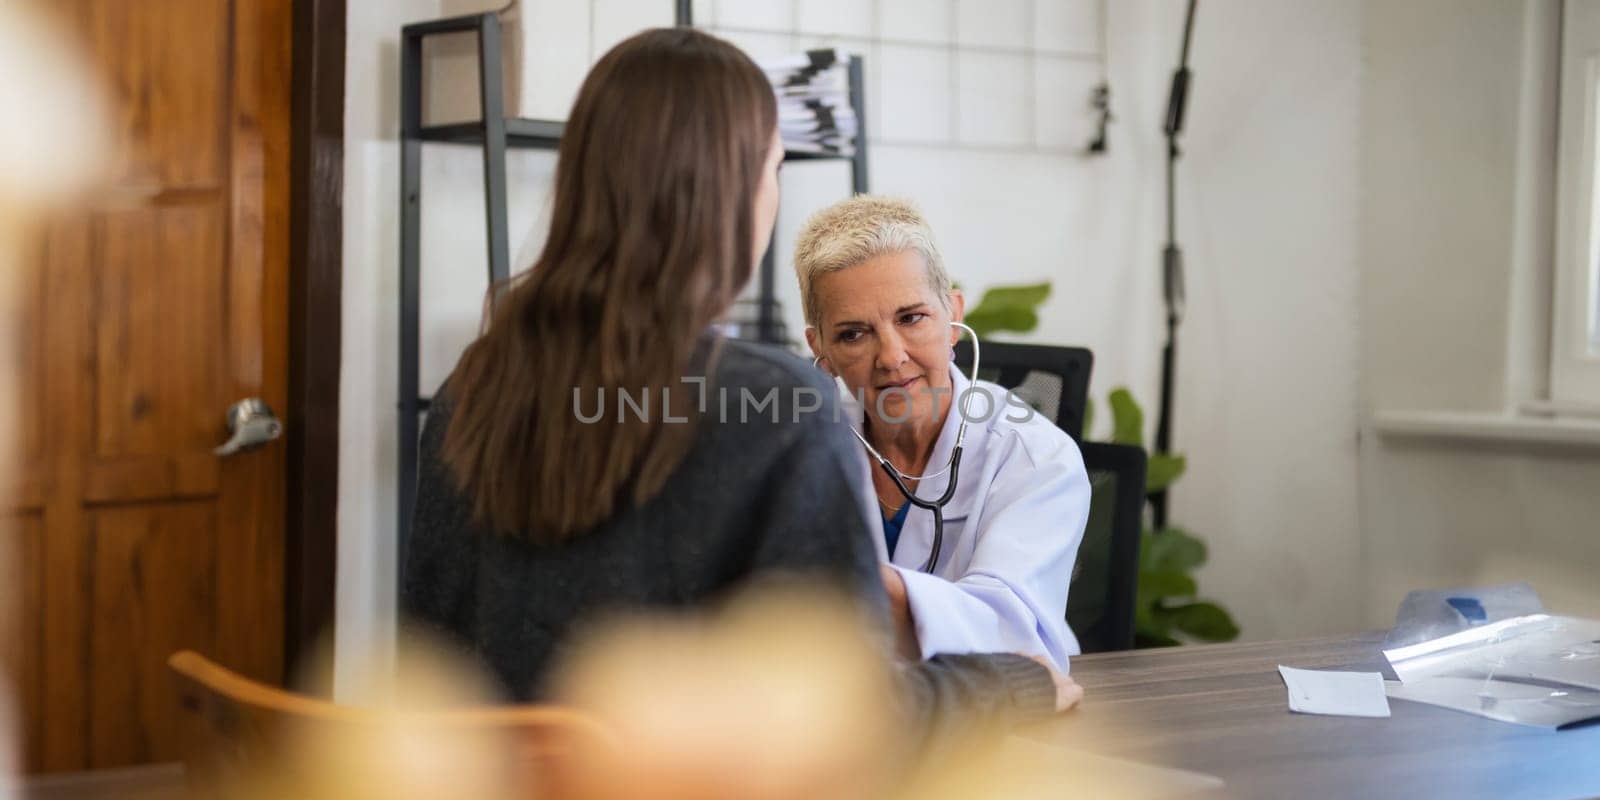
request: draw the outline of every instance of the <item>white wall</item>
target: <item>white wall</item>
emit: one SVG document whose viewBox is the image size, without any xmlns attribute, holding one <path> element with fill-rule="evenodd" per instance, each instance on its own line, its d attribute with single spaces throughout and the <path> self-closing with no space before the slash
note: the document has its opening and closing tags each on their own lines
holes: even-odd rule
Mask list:
<svg viewBox="0 0 1600 800">
<path fill-rule="evenodd" d="M 337 578 L 335 624 L 335 691 L 347 695 L 363 655 L 385 656 L 392 636 L 395 586 L 393 476 L 394 472 L 397 300 L 398 116 L 399 28 L 404 22 L 437 16 L 437 0 L 398 0 L 387 4 L 350 3 L 347 17 L 342 348 Z"/>
<path fill-rule="evenodd" d="M 1356 2 L 1218 0 L 1201 8 L 1193 53 L 1195 84 L 1180 180 L 1180 236 L 1189 260 L 1189 310 L 1180 352 L 1176 443 L 1190 457 L 1191 473 L 1173 492 L 1172 520 L 1209 539 L 1213 555 L 1201 588 L 1233 609 L 1250 639 L 1353 628 L 1362 610 L 1348 599 L 1348 578 L 1360 568 L 1356 514 L 1357 318 L 1356 228 L 1361 8 Z M 997 4 L 876 2 L 840 5 L 836 13 L 780 0 L 697 2 L 695 15 L 757 54 L 833 41 L 868 58 L 872 190 L 913 197 L 928 213 L 957 279 L 975 295 L 991 285 L 1050 280 L 1056 285 L 1031 341 L 1085 345 L 1096 351 L 1095 395 L 1129 385 L 1154 415 L 1162 333 L 1159 273 L 1166 85 L 1178 51 L 1183 5 L 1173 0 L 1121 0 L 1110 4 L 1104 32 L 1114 114 L 1109 155 L 1087 159 L 1075 151 L 1090 129 L 1086 90 L 1098 79 L 1099 4 L 1083 0 L 1040 0 Z M 390 641 L 394 603 L 394 515 L 398 29 L 406 21 L 482 8 L 471 0 L 352 3 L 349 24 L 338 638 L 341 677 L 348 682 L 354 654 Z M 436 385 L 475 330 L 484 289 L 480 170 L 471 150 L 430 146 L 425 155 L 423 386 Z M 653 0 L 592 0 L 592 4 L 524 1 L 521 47 L 540 69 L 525 71 L 515 100 L 529 115 L 562 116 L 588 63 L 636 27 L 669 22 L 670 4 Z M 511 168 L 512 251 L 524 265 L 537 253 L 551 166 L 549 155 L 518 154 Z M 848 172 L 838 164 L 793 164 L 786 168 L 777 252 L 787 254 L 804 216 L 848 191 Z M 433 97 L 475 92 L 458 61 L 444 67 Z M 779 285 L 791 332 L 801 328 L 793 279 L 782 270 Z M 1028 88 L 982 106 L 973 99 L 1000 94 L 1019 72 Z"/>
<path fill-rule="evenodd" d="M 1189 311 L 1181 344 L 1176 433 L 1178 448 L 1189 452 L 1191 470 L 1174 491 L 1172 519 L 1209 539 L 1213 556 L 1199 583 L 1233 610 L 1247 639 L 1278 638 L 1352 630 L 1361 618 L 1348 586 L 1360 569 L 1356 451 L 1359 339 L 1358 186 L 1362 10 L 1357 2 L 1232 0 L 1200 4 L 1193 55 L 1195 74 L 1180 198 L 1180 235 L 1189 259 Z"/>
<path fill-rule="evenodd" d="M 1552 90 L 1525 80 L 1540 64 L 1553 65 L 1554 0 L 1412 0 L 1366 4 L 1368 69 L 1363 86 L 1363 321 L 1363 405 L 1367 413 L 1398 410 L 1502 412 L 1545 391 L 1550 257 L 1548 216 L 1527 213 L 1518 203 L 1553 196 L 1553 105 L 1530 94 Z M 1528 579 L 1552 609 L 1600 616 L 1594 571 L 1600 560 L 1595 487 L 1600 486 L 1600 457 L 1593 451 L 1419 440 L 1382 435 L 1369 428 L 1363 438 L 1361 465 L 1368 626 L 1387 626 L 1406 590 Z M 1521 119 L 1529 109 L 1545 126 Z"/>
</svg>

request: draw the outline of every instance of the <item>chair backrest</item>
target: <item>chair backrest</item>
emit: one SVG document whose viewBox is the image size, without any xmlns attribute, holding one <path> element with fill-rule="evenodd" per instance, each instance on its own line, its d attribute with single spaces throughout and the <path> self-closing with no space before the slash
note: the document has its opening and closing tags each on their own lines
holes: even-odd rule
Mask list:
<svg viewBox="0 0 1600 800">
<path fill-rule="evenodd" d="M 595 720 L 577 711 L 549 706 L 516 706 L 469 708 L 403 713 L 343 705 L 265 685 L 231 671 L 190 650 L 172 655 L 167 662 L 176 679 L 181 704 L 194 717 L 185 762 L 191 785 L 204 796 L 260 796 L 256 778 L 273 773 L 290 751 L 291 737 L 315 735 L 318 741 L 336 741 L 340 737 L 371 737 L 403 718 L 407 730 L 424 730 L 430 741 L 445 742 L 467 740 L 493 742 L 492 749 L 506 758 L 500 771 L 520 794 L 536 793 L 554 777 L 553 770 L 579 741 L 606 742 L 609 735 Z"/>
<path fill-rule="evenodd" d="M 1080 446 L 1091 485 L 1090 513 L 1076 558 L 1066 615 L 1084 653 L 1124 650 L 1133 648 L 1139 553 L 1145 495 L 1146 453 L 1141 447 L 1084 441 Z"/>
<path fill-rule="evenodd" d="M 1076 441 L 1081 441 L 1093 359 L 1091 351 L 1086 348 L 994 342 L 984 342 L 981 347 L 980 375 L 974 376 L 1009 389 L 1048 418 Z M 957 364 L 968 370 L 972 357 L 971 342 L 964 338 L 956 344 Z"/>
</svg>

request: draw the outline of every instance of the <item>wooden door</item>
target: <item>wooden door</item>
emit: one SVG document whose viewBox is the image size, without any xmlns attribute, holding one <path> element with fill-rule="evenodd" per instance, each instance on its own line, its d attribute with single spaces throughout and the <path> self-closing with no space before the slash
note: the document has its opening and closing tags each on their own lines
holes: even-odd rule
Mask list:
<svg viewBox="0 0 1600 800">
<path fill-rule="evenodd" d="M 50 0 L 39 5 L 79 34 L 110 92 L 115 139 L 124 148 L 106 201 L 52 227 L 21 280 L 26 295 L 20 484 L 5 495 L 0 533 L 12 555 L 0 584 L 10 594 L 15 634 L 5 636 L 29 772 L 89 769 L 178 759 L 180 710 L 164 661 L 174 651 L 191 647 L 251 676 L 276 682 L 282 675 L 284 568 L 284 453 L 282 441 L 223 459 L 211 451 L 225 439 L 224 410 L 237 399 L 260 396 L 283 418 L 286 402 L 290 0 Z M 25 121 L 25 110 L 7 109 L 8 124 Z"/>
</svg>

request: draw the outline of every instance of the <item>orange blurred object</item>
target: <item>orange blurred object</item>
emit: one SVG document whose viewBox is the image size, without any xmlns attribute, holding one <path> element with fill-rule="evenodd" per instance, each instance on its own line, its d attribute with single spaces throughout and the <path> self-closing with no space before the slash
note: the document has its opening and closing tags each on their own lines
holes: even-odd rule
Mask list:
<svg viewBox="0 0 1600 800">
<path fill-rule="evenodd" d="M 553 797 L 568 796 L 563 787 L 565 763 L 580 746 L 585 753 L 607 752 L 609 735 L 589 717 L 571 710 L 537 706 L 485 706 L 471 671 L 441 654 L 407 654 L 404 665 L 391 674 L 372 676 L 392 702 L 367 706 L 343 705 L 263 685 L 230 671 L 191 651 L 174 654 L 168 662 L 179 684 L 179 697 L 196 722 L 186 761 L 191 786 L 209 796 L 225 798 L 395 799 Z"/>
<path fill-rule="evenodd" d="M 647 797 L 669 799 L 800 800 L 804 798 L 874 798 L 886 796 L 908 763 L 907 743 L 917 738 L 897 725 L 889 665 L 846 598 L 818 589 L 784 585 L 751 592 L 711 614 L 640 615 L 618 619 L 589 636 L 560 673 L 556 694 L 564 703 L 594 715 L 615 732 L 617 747 L 610 751 L 580 748 L 575 754 L 571 797 L 594 800 Z"/>
<path fill-rule="evenodd" d="M 18 455 L 21 338 L 16 334 L 22 312 L 20 264 L 48 214 L 73 205 L 87 188 L 99 180 L 109 159 L 103 98 L 87 64 L 65 35 L 25 3 L 0 2 L 0 108 L 6 109 L 7 122 L 0 126 L 0 493 L 13 494 L 15 461 Z M 7 668 L 0 678 L 0 795 L 4 795 L 17 763 L 14 735 L 13 671 L 19 657 L 18 618 L 16 542 L 10 517 L 0 518 L 0 662 Z"/>
</svg>

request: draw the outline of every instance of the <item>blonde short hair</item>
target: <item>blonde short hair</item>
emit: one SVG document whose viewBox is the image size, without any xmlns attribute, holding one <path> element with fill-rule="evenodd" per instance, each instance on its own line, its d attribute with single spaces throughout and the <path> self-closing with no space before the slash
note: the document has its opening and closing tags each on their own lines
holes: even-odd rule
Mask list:
<svg viewBox="0 0 1600 800">
<path fill-rule="evenodd" d="M 858 195 L 820 210 L 805 223 L 796 242 L 794 264 L 802 299 L 804 316 L 809 326 L 820 326 L 820 313 L 814 287 L 820 276 L 852 267 L 879 256 L 914 251 L 921 255 L 926 265 L 929 284 L 943 305 L 948 309 L 948 295 L 952 285 L 934 240 L 931 228 L 918 209 L 909 201 L 897 198 L 866 195 Z"/>
</svg>

